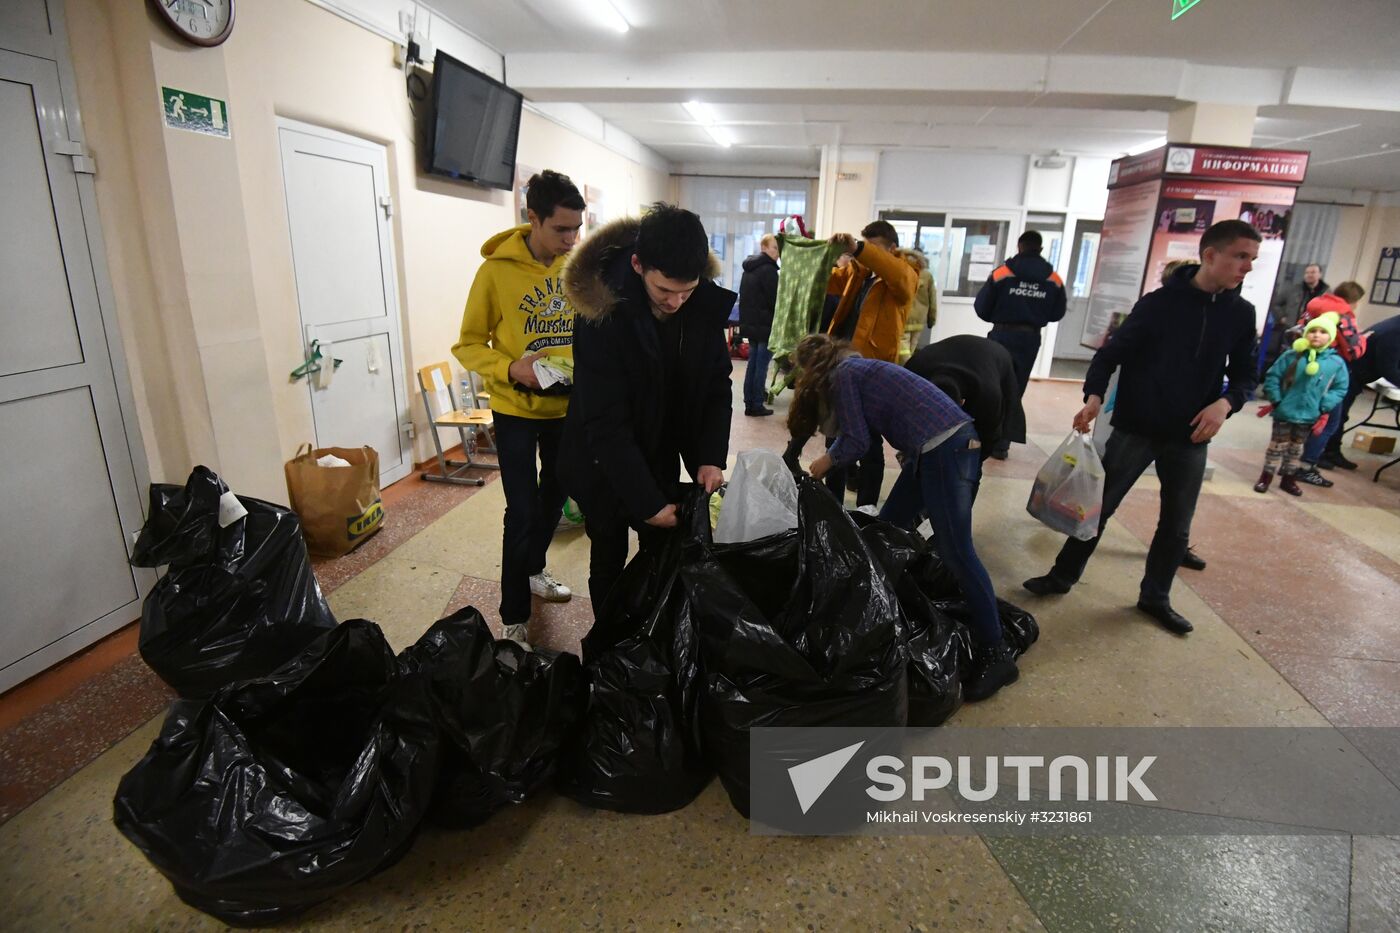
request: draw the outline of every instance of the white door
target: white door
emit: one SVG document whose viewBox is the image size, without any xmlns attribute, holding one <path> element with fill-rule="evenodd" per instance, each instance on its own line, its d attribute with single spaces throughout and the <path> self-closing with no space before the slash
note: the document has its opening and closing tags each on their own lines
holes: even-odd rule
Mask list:
<svg viewBox="0 0 1400 933">
<path fill-rule="evenodd" d="M 137 618 L 150 573 L 133 571 L 127 564 L 129 535 L 141 526 L 141 495 L 119 399 L 109 341 L 98 300 L 97 283 L 85 227 L 85 218 L 73 159 L 61 152 L 82 151 L 70 143 L 56 62 L 0 50 L 0 516 L 0 692 Z"/>
<path fill-rule="evenodd" d="M 326 349 L 326 356 L 343 360 L 327 386 L 307 379 L 318 447 L 374 447 L 379 454 L 382 485 L 388 485 L 410 473 L 414 462 L 408 435 L 409 416 L 391 232 L 387 156 L 384 146 L 310 125 L 280 119 L 279 130 L 284 183 L 302 331 L 306 349 L 316 340 Z"/>
</svg>

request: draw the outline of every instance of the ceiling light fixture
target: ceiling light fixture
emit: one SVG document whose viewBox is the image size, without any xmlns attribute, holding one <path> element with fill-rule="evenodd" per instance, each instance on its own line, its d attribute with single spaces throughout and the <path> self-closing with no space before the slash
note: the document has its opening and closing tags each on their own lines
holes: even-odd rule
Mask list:
<svg viewBox="0 0 1400 933">
<path fill-rule="evenodd" d="M 734 142 L 733 138 L 725 127 L 705 125 L 704 128 L 716 144 L 724 148 L 730 148 Z"/>
<path fill-rule="evenodd" d="M 1130 156 L 1134 156 L 1146 153 L 1166 145 L 1167 141 L 1166 137 L 1162 136 L 1137 145 L 1127 150 L 1125 155 Z"/>
<path fill-rule="evenodd" d="M 704 129 L 715 143 L 724 148 L 730 148 L 734 143 L 734 139 L 728 129 L 718 125 L 719 121 L 716 113 L 711 105 L 697 100 L 685 101 L 683 106 L 700 126 Z"/>
<path fill-rule="evenodd" d="M 608 28 L 622 34 L 628 33 L 630 25 L 610 0 L 588 0 L 587 6 L 592 9 L 596 18 Z"/>
<path fill-rule="evenodd" d="M 713 126 L 718 122 L 715 112 L 709 104 L 696 100 L 684 102 L 684 107 L 698 123 L 704 126 Z"/>
</svg>

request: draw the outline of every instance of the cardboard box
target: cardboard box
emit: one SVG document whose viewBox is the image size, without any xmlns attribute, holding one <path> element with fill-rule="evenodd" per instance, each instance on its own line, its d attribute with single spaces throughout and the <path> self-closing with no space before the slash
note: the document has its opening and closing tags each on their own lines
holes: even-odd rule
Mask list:
<svg viewBox="0 0 1400 933">
<path fill-rule="evenodd" d="M 1392 453 L 1395 449 L 1396 437 L 1392 435 L 1385 435 L 1358 429 L 1353 436 L 1352 446 L 1371 453 L 1380 454 Z"/>
</svg>

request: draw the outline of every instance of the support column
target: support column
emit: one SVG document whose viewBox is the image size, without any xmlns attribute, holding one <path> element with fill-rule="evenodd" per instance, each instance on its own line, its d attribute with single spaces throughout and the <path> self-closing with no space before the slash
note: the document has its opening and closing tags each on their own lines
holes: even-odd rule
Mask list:
<svg viewBox="0 0 1400 933">
<path fill-rule="evenodd" d="M 1247 147 L 1252 145 L 1257 106 L 1196 102 L 1169 113 L 1167 137 L 1170 142 Z"/>
</svg>

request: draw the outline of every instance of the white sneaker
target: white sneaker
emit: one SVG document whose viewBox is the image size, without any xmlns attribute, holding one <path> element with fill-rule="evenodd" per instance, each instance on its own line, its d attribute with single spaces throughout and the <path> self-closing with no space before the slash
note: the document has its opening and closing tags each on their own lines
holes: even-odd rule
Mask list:
<svg viewBox="0 0 1400 933">
<path fill-rule="evenodd" d="M 556 580 L 548 571 L 544 570 L 528 579 L 531 593 L 547 601 L 554 602 L 565 602 L 570 600 L 572 595 L 570 588 Z"/>
<path fill-rule="evenodd" d="M 527 651 L 533 650 L 528 640 L 528 628 L 527 624 L 518 624 L 514 625 L 504 625 L 504 631 L 503 640 L 509 640 L 514 641 L 521 645 Z"/>
</svg>

